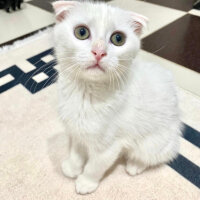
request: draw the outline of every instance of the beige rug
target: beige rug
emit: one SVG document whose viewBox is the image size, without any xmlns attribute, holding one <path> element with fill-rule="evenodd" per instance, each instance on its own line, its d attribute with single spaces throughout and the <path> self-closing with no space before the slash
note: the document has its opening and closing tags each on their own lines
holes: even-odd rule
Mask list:
<svg viewBox="0 0 200 200">
<path fill-rule="evenodd" d="M 123 162 L 119 163 L 112 172 L 105 177 L 98 189 L 95 193 L 85 196 L 80 196 L 75 193 L 74 181 L 63 176 L 59 165 L 67 153 L 66 148 L 67 141 L 65 137 L 64 130 L 58 119 L 56 108 L 56 83 L 49 84 L 55 79 L 48 79 L 56 68 L 51 49 L 52 47 L 50 30 L 33 38 L 24 45 L 17 44 L 18 48 L 8 50 L 0 53 L 0 200 L 79 200 L 83 199 L 90 200 L 191 200 L 200 200 L 200 132 L 200 99 L 186 91 L 179 89 L 180 93 L 180 102 L 183 113 L 183 120 L 186 125 L 185 138 L 180 139 L 182 140 L 180 154 L 177 160 L 170 164 L 149 170 L 140 175 L 133 177 L 127 175 L 124 170 Z M 37 69 L 44 65 L 43 72 Z M 51 71 L 46 70 L 49 66 Z"/>
</svg>

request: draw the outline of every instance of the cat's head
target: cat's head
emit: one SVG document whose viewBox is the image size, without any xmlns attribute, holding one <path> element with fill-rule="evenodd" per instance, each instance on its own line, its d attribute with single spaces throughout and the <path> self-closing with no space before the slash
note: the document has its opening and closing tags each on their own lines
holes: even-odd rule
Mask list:
<svg viewBox="0 0 200 200">
<path fill-rule="evenodd" d="M 61 66 L 61 73 L 69 76 L 83 79 L 89 81 L 98 81 L 107 80 L 111 78 L 117 79 L 127 73 L 131 65 L 133 59 L 136 55 L 140 47 L 140 41 L 139 37 L 147 21 L 146 17 L 140 15 L 135 13 L 110 6 L 104 3 L 79 2 L 73 1 L 57 1 L 53 3 L 53 5 L 55 11 L 57 23 L 54 33 L 55 41 L 56 53 L 59 63 Z"/>
</svg>

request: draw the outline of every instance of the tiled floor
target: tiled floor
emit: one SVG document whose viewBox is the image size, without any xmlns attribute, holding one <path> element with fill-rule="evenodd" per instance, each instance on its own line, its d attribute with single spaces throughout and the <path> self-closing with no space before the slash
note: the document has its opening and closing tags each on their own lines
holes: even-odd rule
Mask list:
<svg viewBox="0 0 200 200">
<path fill-rule="evenodd" d="M 30 38 L 29 42 L 19 48 L 10 50 L 4 53 L 0 52 L 0 137 L 0 174 L 1 178 L 0 185 L 0 200 L 23 199 L 57 199 L 61 200 L 70 199 L 76 199 L 99 200 L 103 199 L 116 200 L 144 199 L 185 200 L 200 200 L 200 150 L 200 117 L 199 113 L 200 107 L 200 25 L 200 11 L 192 9 L 193 0 L 149 0 L 145 1 L 127 0 L 112 0 L 110 4 L 134 11 L 147 16 L 150 20 L 149 27 L 142 36 L 143 47 L 139 54 L 143 59 L 157 63 L 172 71 L 179 86 L 178 90 L 182 115 L 181 119 L 185 125 L 185 130 L 181 139 L 180 153 L 177 159 L 169 164 L 145 172 L 134 178 L 128 177 L 124 172 L 124 167 L 121 163 L 101 184 L 96 192 L 83 198 L 75 194 L 73 181 L 63 178 L 60 172 L 60 162 L 66 155 L 66 132 L 58 119 L 55 105 L 57 105 L 56 84 L 51 84 L 56 81 L 57 69 L 56 61 L 53 52 L 53 43 L 51 35 L 52 28 Z M 0 46 L 4 43 L 24 37 L 30 33 L 54 23 L 54 17 L 48 0 L 25 0 L 22 10 L 8 14 L 0 9 Z"/>
<path fill-rule="evenodd" d="M 196 1 L 197 0 L 166 0 L 168 1 L 164 0 L 143 0 L 143 1 L 151 3 L 157 4 L 162 6 L 171 8 L 184 11 L 188 11 L 192 9 L 193 5 Z"/>
<path fill-rule="evenodd" d="M 166 59 L 186 67 L 200 73 L 200 17 L 195 16 L 190 14 L 187 14 L 173 22 L 143 39 L 143 50 L 153 53 Z"/>
<path fill-rule="evenodd" d="M 171 0 L 167 1 L 159 0 L 114 0 L 109 2 L 109 4 L 137 12 L 148 17 L 150 21 L 149 25 L 142 36 L 142 48 L 141 55 L 149 60 L 160 63 L 168 68 L 172 70 L 179 85 L 195 94 L 200 95 L 200 58 L 199 54 L 200 50 L 200 11 L 198 10 L 192 9 L 195 0 Z M 4 27 L 0 32 L 0 46 L 4 44 L 24 36 L 47 26 L 54 24 L 54 17 L 52 12 L 51 3 L 54 0 L 25 0 L 21 11 L 13 12 L 9 14 L 2 10 L 0 10 L 0 22 L 0 27 Z"/>
<path fill-rule="evenodd" d="M 144 32 L 142 36 L 142 38 L 143 38 L 158 30 L 163 27 L 180 18 L 186 14 L 186 13 L 180 10 L 176 10 L 166 7 L 141 1 L 131 0 L 115 0 L 108 3 L 115 6 L 119 6 L 122 8 L 130 10 L 141 14 L 149 18 L 149 23 L 147 28 Z"/>
<path fill-rule="evenodd" d="M 126 0 L 115 0 L 110 2 L 110 4 L 134 11 L 144 15 L 148 17 L 150 22 L 142 37 L 142 49 L 140 55 L 147 60 L 159 63 L 172 71 L 179 86 L 199 96 L 200 96 L 200 36 L 200 11 L 192 8 L 194 0 L 171 0 L 167 1 L 159 0 L 148 0 L 144 1 Z"/>
<path fill-rule="evenodd" d="M 53 12 L 52 5 L 51 7 L 51 2 L 55 1 L 53 0 L 41 0 L 43 1 L 39 0 L 31 0 L 29 3 L 33 5 L 41 8 L 47 11 L 52 12 Z"/>
<path fill-rule="evenodd" d="M 3 10 L 0 10 L 0 28 L 1 26 L 0 35 L 0 47 L 2 43 L 3 44 L 8 43 L 8 42 L 33 32 L 40 29 L 48 26 L 54 24 L 54 15 L 51 13 L 36 6 L 31 5 L 31 1 L 29 1 L 22 4 L 22 9 L 15 12 L 8 13 Z"/>
</svg>

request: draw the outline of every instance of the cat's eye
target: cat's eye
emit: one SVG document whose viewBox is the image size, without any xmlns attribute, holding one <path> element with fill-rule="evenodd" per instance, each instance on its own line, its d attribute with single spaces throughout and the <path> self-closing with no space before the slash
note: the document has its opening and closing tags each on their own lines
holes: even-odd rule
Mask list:
<svg viewBox="0 0 200 200">
<path fill-rule="evenodd" d="M 125 43 L 125 39 L 126 39 L 124 34 L 120 32 L 116 32 L 112 34 L 111 39 L 110 39 L 113 44 L 117 46 L 121 46 Z"/>
<path fill-rule="evenodd" d="M 84 26 L 79 26 L 75 28 L 74 33 L 75 37 L 81 40 L 84 40 L 89 38 L 90 34 L 89 29 Z"/>
</svg>

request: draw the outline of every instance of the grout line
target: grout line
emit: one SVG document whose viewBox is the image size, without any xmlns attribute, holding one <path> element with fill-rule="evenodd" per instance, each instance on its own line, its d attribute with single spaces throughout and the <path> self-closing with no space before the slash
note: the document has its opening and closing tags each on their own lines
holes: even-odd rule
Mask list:
<svg viewBox="0 0 200 200">
<path fill-rule="evenodd" d="M 29 33 L 16 38 L 12 40 L 8 41 L 4 43 L 2 43 L 1 42 L 0 47 L 2 47 L 6 45 L 12 45 L 15 41 L 24 39 L 38 32 L 39 31 L 41 31 L 47 28 L 51 27 L 55 25 L 55 23 L 54 23 L 52 24 L 51 24 L 40 29 L 38 29 L 34 31 Z"/>
</svg>

